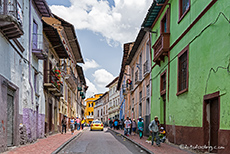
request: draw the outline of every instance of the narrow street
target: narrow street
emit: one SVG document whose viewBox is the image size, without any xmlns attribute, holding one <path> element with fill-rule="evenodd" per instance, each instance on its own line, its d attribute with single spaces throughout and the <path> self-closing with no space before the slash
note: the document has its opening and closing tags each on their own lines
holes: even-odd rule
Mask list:
<svg viewBox="0 0 230 154">
<path fill-rule="evenodd" d="M 140 154 L 138 153 L 146 154 L 146 152 L 135 145 L 121 136 L 111 132 L 105 128 L 104 131 L 91 131 L 87 128 L 80 137 L 74 140 L 69 144 L 60 152 L 58 153 L 62 154 L 66 153 L 71 154 L 79 154 L 77 153 L 85 154 L 96 153 L 94 154 L 100 153 L 113 154 Z"/>
</svg>

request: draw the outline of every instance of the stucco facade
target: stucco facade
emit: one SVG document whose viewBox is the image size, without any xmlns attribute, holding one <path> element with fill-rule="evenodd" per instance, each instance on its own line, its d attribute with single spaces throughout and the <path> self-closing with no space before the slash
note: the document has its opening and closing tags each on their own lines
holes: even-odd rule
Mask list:
<svg viewBox="0 0 230 154">
<path fill-rule="evenodd" d="M 95 94 L 93 97 L 89 98 L 88 97 L 85 101 L 85 106 L 86 104 L 85 109 L 84 117 L 85 119 L 87 124 L 92 122 L 94 119 L 95 111 L 94 113 L 95 101 L 96 100 L 102 96 L 104 94 Z"/>
<path fill-rule="evenodd" d="M 18 0 L 10 3 L 16 7 L 2 7 L 5 5 L 9 5 L 7 1 L 1 4 L 0 16 L 1 20 L 0 25 L 1 29 L 0 40 L 1 51 L 0 52 L 0 65 L 3 67 L 0 69 L 1 83 L 0 85 L 1 89 L 1 98 L 0 103 L 6 110 L 0 114 L 0 119 L 1 123 L 0 130 L 0 152 L 7 150 L 7 147 L 16 146 L 20 144 L 25 144 L 28 142 L 33 142 L 39 138 L 44 137 L 45 107 L 45 99 L 43 91 L 43 61 L 44 55 L 38 57 L 34 53 L 36 49 L 43 49 L 43 39 L 42 35 L 43 27 L 41 20 L 42 16 L 49 16 L 50 14 L 49 9 L 45 8 L 43 13 L 40 13 L 40 7 L 38 7 L 36 2 L 25 0 L 26 1 Z M 25 134 L 19 134 L 19 127 L 25 127 Z M 8 19 L 5 19 L 6 15 L 11 20 L 12 20 L 10 25 L 8 25 Z M 4 27 L 11 31 L 11 34 L 4 30 Z M 11 29 L 12 23 L 14 27 Z"/>
<path fill-rule="evenodd" d="M 229 106 L 228 101 L 230 96 L 228 92 L 229 90 L 229 60 L 230 54 L 229 50 L 230 46 L 230 38 L 226 31 L 229 27 L 229 22 L 224 16 L 229 16 L 229 1 L 224 1 L 210 0 L 203 3 L 203 1 L 188 1 L 188 6 L 181 16 L 179 1 L 174 0 L 170 1 L 163 1 L 160 10 L 156 7 L 156 1 L 152 5 L 153 10 L 148 11 L 150 15 L 154 9 L 159 12 L 150 26 L 146 22 L 151 20 L 148 15 L 142 26 L 146 27 L 151 27 L 152 31 L 159 32 L 151 35 L 151 45 L 156 51 L 152 50 L 153 68 L 151 75 L 152 77 L 152 93 L 151 120 L 156 115 L 158 115 L 162 124 L 166 127 L 167 135 L 169 141 L 178 144 L 217 146 L 221 146 L 225 148 L 218 150 L 215 149 L 211 152 L 225 153 L 229 151 L 230 144 L 229 140 L 230 130 L 228 118 Z M 161 51 L 156 48 L 158 40 L 163 38 L 167 41 L 168 35 L 171 42 L 162 42 L 164 45 L 169 43 L 168 47 L 163 46 L 164 56 Z M 165 23 L 165 16 L 167 19 L 167 30 L 162 32 L 162 23 Z M 182 56 L 185 60 L 181 66 L 181 62 Z M 161 84 L 164 84 L 165 89 L 161 89 Z M 181 69 L 184 76 L 181 76 Z M 181 84 L 182 77 L 184 84 Z M 197 134 L 195 136 L 187 134 Z M 180 68 L 186 66 L 182 69 Z"/>
<path fill-rule="evenodd" d="M 151 64 L 150 53 L 150 43 L 149 34 L 147 33 L 141 29 L 131 50 L 126 63 L 129 65 L 130 71 L 129 71 L 132 83 L 130 87 L 130 99 L 129 106 L 126 107 L 129 109 L 129 117 L 132 119 L 137 119 L 141 116 L 144 120 L 144 122 L 145 126 L 149 126 L 150 120 L 150 108 L 151 104 L 150 91 L 151 84 L 150 77 Z M 148 135 L 148 131 L 147 127 L 145 127 L 144 134 L 144 135 Z"/>
<path fill-rule="evenodd" d="M 109 119 L 119 119 L 119 110 L 120 98 L 119 91 L 117 91 L 117 89 L 118 77 L 117 77 L 107 85 L 106 88 L 109 88 L 109 96 L 108 111 L 108 115 Z"/>
</svg>

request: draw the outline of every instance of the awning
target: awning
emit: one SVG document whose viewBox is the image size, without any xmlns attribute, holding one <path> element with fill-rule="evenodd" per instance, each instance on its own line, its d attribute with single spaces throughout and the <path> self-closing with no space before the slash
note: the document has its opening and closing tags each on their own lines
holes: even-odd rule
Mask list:
<svg viewBox="0 0 230 154">
<path fill-rule="evenodd" d="M 68 54 L 63 44 L 59 34 L 57 30 L 58 29 L 56 29 L 42 20 L 43 22 L 43 30 L 45 34 L 50 42 L 53 48 L 56 52 L 59 57 L 59 58 L 64 59 L 65 58 L 69 58 Z"/>
<path fill-rule="evenodd" d="M 46 4 L 46 0 L 33 0 L 38 10 L 43 17 L 48 17 L 52 16 L 52 14 L 47 3 Z"/>
</svg>

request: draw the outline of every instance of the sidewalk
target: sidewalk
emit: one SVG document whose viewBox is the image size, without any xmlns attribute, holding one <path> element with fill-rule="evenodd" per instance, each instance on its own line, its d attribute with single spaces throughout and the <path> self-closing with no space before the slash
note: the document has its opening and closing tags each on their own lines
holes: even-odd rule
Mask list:
<svg viewBox="0 0 230 154">
<path fill-rule="evenodd" d="M 76 135 L 83 130 L 78 131 L 76 129 L 73 135 L 69 131 L 65 134 L 62 134 L 60 133 L 49 136 L 46 138 L 39 139 L 34 143 L 21 146 L 11 150 L 4 153 L 2 154 L 50 154 L 53 152 L 63 144 Z"/>
<path fill-rule="evenodd" d="M 155 154 L 197 154 L 195 153 L 190 151 L 184 150 L 179 149 L 179 147 L 172 145 L 170 145 L 166 143 L 161 143 L 161 145 L 159 148 L 155 143 L 155 141 L 153 146 L 151 146 L 151 143 L 147 143 L 147 141 L 146 143 L 147 137 L 143 136 L 143 137 L 144 138 L 140 139 L 138 134 L 134 135 L 133 136 L 133 132 L 131 136 L 128 136 L 128 138 L 143 146 L 144 148 L 148 148 L 147 149 Z M 114 131 L 123 135 L 124 134 L 124 130 L 111 130 Z"/>
</svg>

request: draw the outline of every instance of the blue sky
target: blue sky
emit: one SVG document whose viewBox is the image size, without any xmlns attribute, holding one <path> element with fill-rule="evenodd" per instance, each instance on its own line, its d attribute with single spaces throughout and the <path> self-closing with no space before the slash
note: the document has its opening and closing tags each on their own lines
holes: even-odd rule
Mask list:
<svg viewBox="0 0 230 154">
<path fill-rule="evenodd" d="M 124 43 L 134 41 L 140 29 L 140 26 L 143 21 L 149 7 L 153 0 L 82 0 L 47 0 L 52 12 L 57 15 L 74 25 L 85 63 L 83 66 L 87 84 L 89 88 L 87 92 L 87 97 L 89 97 L 96 93 L 102 93 L 108 90 L 104 87 L 117 76 L 119 75 L 123 50 L 122 48 Z"/>
</svg>

